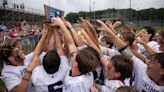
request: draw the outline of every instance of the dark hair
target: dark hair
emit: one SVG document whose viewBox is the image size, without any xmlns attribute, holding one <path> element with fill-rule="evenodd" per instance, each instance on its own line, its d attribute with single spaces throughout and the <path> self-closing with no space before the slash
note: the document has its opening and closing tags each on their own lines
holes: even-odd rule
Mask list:
<svg viewBox="0 0 164 92">
<path fill-rule="evenodd" d="M 121 32 L 120 36 L 121 35 L 127 42 L 128 40 L 130 47 L 132 45 L 135 39 L 134 37 L 136 36 L 131 32 Z"/>
<path fill-rule="evenodd" d="M 81 73 L 84 74 L 89 73 L 91 71 L 95 70 L 95 68 L 99 65 L 100 61 L 99 55 L 97 51 L 94 49 L 90 47 L 86 47 L 88 48 L 85 48 L 79 51 L 76 57 L 76 60 L 78 64 L 78 68 Z"/>
<path fill-rule="evenodd" d="M 108 44 L 111 46 L 109 48 L 113 46 L 113 42 L 112 41 L 108 36 L 105 36 L 101 39 L 105 39 L 107 45 Z"/>
<path fill-rule="evenodd" d="M 13 53 L 13 52 L 15 44 L 8 44 L 10 43 L 6 44 L 3 46 L 2 47 L 0 51 L 1 55 L 0 53 L 0 56 L 2 60 L 3 61 L 7 63 L 5 64 L 9 64 L 11 62 L 7 59 L 14 54 Z"/>
<path fill-rule="evenodd" d="M 149 41 L 152 41 L 154 36 L 155 36 L 155 29 L 149 26 L 145 26 L 141 29 L 145 29 L 148 33 L 149 34 L 151 34 L 151 38 L 150 36 Z"/>
<path fill-rule="evenodd" d="M 154 59 L 158 61 L 161 65 L 162 68 L 164 68 L 164 52 L 160 53 L 157 53 L 154 57 Z"/>
<path fill-rule="evenodd" d="M 52 74 L 58 71 L 60 64 L 60 59 L 59 55 L 58 55 L 56 50 L 52 50 L 48 52 L 47 52 L 43 59 L 43 66 L 45 70 L 48 74 Z"/>
<path fill-rule="evenodd" d="M 111 59 L 111 61 L 116 71 L 121 73 L 121 76 L 118 78 L 121 80 L 125 80 L 123 79 L 128 78 L 132 76 L 133 65 L 133 61 L 130 59 L 129 59 L 122 55 L 115 55 L 117 56 L 113 56 Z"/>
<path fill-rule="evenodd" d="M 122 86 L 118 88 L 117 88 L 116 92 L 138 92 L 134 87 L 128 86 Z"/>
</svg>

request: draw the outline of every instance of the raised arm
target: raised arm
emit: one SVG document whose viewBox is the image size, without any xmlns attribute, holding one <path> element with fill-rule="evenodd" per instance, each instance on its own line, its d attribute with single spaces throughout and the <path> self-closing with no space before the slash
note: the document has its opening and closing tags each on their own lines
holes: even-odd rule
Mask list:
<svg viewBox="0 0 164 92">
<path fill-rule="evenodd" d="M 53 50 L 55 48 L 55 44 L 56 40 L 55 42 L 54 32 L 49 32 L 52 34 L 49 40 L 48 46 L 48 50 Z M 48 38 L 47 37 L 47 39 L 48 39 Z"/>
<path fill-rule="evenodd" d="M 152 48 L 147 45 L 148 44 L 143 41 L 138 39 L 136 39 L 136 42 L 139 43 L 144 46 L 144 47 L 148 53 L 152 56 L 153 56 L 158 52 L 155 52 Z"/>
<path fill-rule="evenodd" d="M 99 53 L 101 64 L 105 67 L 107 67 L 108 63 L 106 62 L 108 62 L 106 58 L 103 57 L 103 53 L 101 52 L 99 47 L 97 47 L 97 46 L 91 39 L 88 35 L 84 30 L 83 28 L 81 31 L 82 35 L 83 34 L 87 41 L 89 46 L 93 48 Z"/>
<path fill-rule="evenodd" d="M 49 44 L 51 40 L 50 40 L 52 35 L 52 31 L 49 31 L 47 35 L 46 40 L 42 47 L 43 47 L 43 51 L 47 51 L 47 48 L 49 50 L 50 49 L 49 46 L 51 44 Z M 48 26 L 47 29 L 48 30 L 49 30 Z M 44 33 L 43 31 L 42 34 Z"/>
<path fill-rule="evenodd" d="M 88 27 L 90 30 L 97 43 L 95 44 L 98 44 L 98 36 L 94 27 L 88 20 L 85 20 L 85 21 L 88 26 Z"/>
<path fill-rule="evenodd" d="M 53 31 L 54 29 L 54 37 L 56 44 L 56 48 L 57 52 L 59 55 L 60 56 L 65 56 L 64 50 L 62 46 L 62 43 L 58 32 L 54 27 Z"/>
<path fill-rule="evenodd" d="M 113 27 L 112 25 L 113 29 L 117 29 L 121 24 L 121 22 L 120 21 L 116 21 L 113 25 Z"/>
<path fill-rule="evenodd" d="M 67 27 L 72 35 L 73 38 L 75 42 L 78 47 L 81 46 L 85 45 L 84 44 L 83 40 L 78 36 L 76 31 L 74 29 L 70 23 L 70 22 L 64 20 L 64 22 Z"/>
<path fill-rule="evenodd" d="M 94 43 L 98 46 L 99 45 L 98 40 L 98 38 L 92 25 L 92 23 L 91 25 L 89 21 L 82 18 L 80 18 L 81 20 L 81 26 L 87 33 Z"/>
<path fill-rule="evenodd" d="M 105 23 L 100 20 L 96 21 L 100 24 L 101 24 L 101 27 L 97 29 L 99 30 L 104 31 L 107 33 L 107 34 L 111 39 L 114 44 L 119 48 L 125 47 L 126 45 L 120 38 L 115 35 L 116 34 L 112 32 L 110 28 L 107 27 L 107 25 L 105 25 Z"/>
<path fill-rule="evenodd" d="M 83 34 L 86 39 L 89 46 L 93 48 L 98 52 L 100 52 L 99 46 L 98 48 L 96 45 L 91 39 L 88 35 L 84 30 L 85 29 L 82 29 L 80 30 L 82 34 Z"/>
<path fill-rule="evenodd" d="M 148 59 L 146 58 L 147 57 L 137 51 L 136 46 L 138 44 L 133 44 L 134 45 L 130 46 L 130 49 L 134 55 L 145 63 L 147 63 Z"/>
<path fill-rule="evenodd" d="M 47 30 L 45 27 L 43 30 L 44 33 L 41 38 L 35 49 L 33 58 L 31 64 L 25 69 L 25 73 L 20 84 L 15 87 L 10 91 L 15 92 L 26 92 L 28 88 L 29 84 L 29 83 L 33 69 L 38 65 L 39 65 L 39 56 L 42 51 L 42 47 L 44 43 L 47 36 Z"/>
<path fill-rule="evenodd" d="M 66 43 L 67 42 L 69 50 L 70 53 L 75 52 L 77 52 L 77 48 L 76 47 L 73 39 L 70 33 L 66 27 L 63 21 L 59 18 L 52 18 L 51 22 L 52 20 L 52 26 L 56 26 L 60 27 L 60 28 L 64 35 L 65 39 Z"/>
<path fill-rule="evenodd" d="M 105 22 L 106 24 L 110 29 L 110 31 L 111 29 L 113 33 L 117 34 L 117 33 L 113 27 L 112 22 L 108 20 Z"/>
</svg>

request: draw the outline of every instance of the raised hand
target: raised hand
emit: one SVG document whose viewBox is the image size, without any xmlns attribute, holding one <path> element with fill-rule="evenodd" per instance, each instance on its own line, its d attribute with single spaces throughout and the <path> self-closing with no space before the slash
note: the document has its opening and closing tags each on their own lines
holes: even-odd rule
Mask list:
<svg viewBox="0 0 164 92">
<path fill-rule="evenodd" d="M 113 27 L 112 22 L 109 20 L 108 19 L 105 23 L 107 25 L 109 26 L 107 27 Z"/>
<path fill-rule="evenodd" d="M 121 25 L 121 22 L 120 21 L 116 21 L 113 25 L 114 30 L 115 29 Z"/>
<path fill-rule="evenodd" d="M 66 21 L 64 21 L 65 26 L 70 29 L 73 28 L 70 22 Z"/>
<path fill-rule="evenodd" d="M 104 23 L 106 23 L 107 26 L 108 24 L 108 26 L 113 32 L 114 33 L 116 34 L 117 33 L 114 28 L 114 25 L 112 25 L 112 22 L 108 20 Z"/>
<path fill-rule="evenodd" d="M 51 19 L 51 26 L 54 27 L 60 27 L 60 28 L 64 26 L 65 26 L 65 25 L 61 18 L 55 18 L 55 17 Z"/>
<path fill-rule="evenodd" d="M 43 24 L 42 35 L 47 35 L 48 33 L 48 31 L 50 27 L 46 24 L 45 23 Z"/>
<path fill-rule="evenodd" d="M 99 92 L 97 88 L 96 89 L 95 84 L 90 88 L 91 92 Z"/>
<path fill-rule="evenodd" d="M 147 44 L 143 41 L 138 37 L 139 38 L 135 39 L 135 42 L 141 44 L 141 45 L 145 44 Z"/>
<path fill-rule="evenodd" d="M 110 31 L 110 30 L 106 24 L 102 21 L 101 20 L 97 20 L 97 22 L 101 25 L 100 29 L 99 27 L 98 30 L 108 32 L 106 31 Z"/>
</svg>

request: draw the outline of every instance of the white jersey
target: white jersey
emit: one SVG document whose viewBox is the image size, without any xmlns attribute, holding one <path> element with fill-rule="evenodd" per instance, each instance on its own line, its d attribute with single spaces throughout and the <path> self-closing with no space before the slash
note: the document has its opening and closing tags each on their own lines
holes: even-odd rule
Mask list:
<svg viewBox="0 0 164 92">
<path fill-rule="evenodd" d="M 113 56 L 117 55 L 121 55 L 122 54 L 118 51 L 114 49 L 108 49 L 109 61 Z"/>
<path fill-rule="evenodd" d="M 25 68 L 31 63 L 32 59 L 34 53 L 29 53 L 31 54 L 26 55 L 24 61 L 24 65 L 20 66 L 5 65 L 3 69 L 1 75 L 2 73 L 2 79 L 5 83 L 6 86 L 9 91 L 10 91 L 16 86 L 20 84 L 24 75 L 25 71 Z M 31 90 L 34 90 L 30 88 L 32 88 L 31 82 L 29 82 L 29 87 L 28 92 L 35 92 Z M 42 60 L 43 56 L 39 58 L 41 59 L 39 60 Z"/>
<path fill-rule="evenodd" d="M 104 92 L 115 92 L 117 88 L 122 87 L 120 86 L 125 86 L 124 83 L 119 80 L 110 80 L 106 79 L 103 86 L 102 87 L 101 91 Z"/>
<path fill-rule="evenodd" d="M 61 92 L 63 87 L 63 80 L 67 73 L 68 73 L 69 69 L 69 65 L 67 57 L 63 56 L 60 56 L 60 64 L 59 69 L 56 73 L 52 74 L 48 74 L 44 69 L 42 65 L 36 67 L 33 71 L 31 79 L 33 84 L 36 91 L 37 92 Z"/>
<path fill-rule="evenodd" d="M 136 89 L 140 92 L 164 92 L 164 86 L 160 86 L 155 83 L 155 82 L 150 79 L 146 72 L 147 68 L 147 65 L 140 60 L 134 56 L 133 55 L 132 59 L 134 63 L 134 67 L 135 81 L 134 86 L 135 84 Z"/>
<path fill-rule="evenodd" d="M 89 73 L 84 75 L 81 75 L 76 77 L 66 76 L 66 78 L 64 80 L 63 92 L 90 92 L 90 89 L 93 85 L 94 81 L 92 72 Z"/>
<path fill-rule="evenodd" d="M 153 41 L 151 41 L 146 44 L 151 48 L 157 53 L 161 52 L 160 51 L 159 48 L 160 46 L 157 42 Z M 140 45 L 138 49 L 138 52 L 144 55 L 149 59 L 151 59 L 151 57 L 144 47 L 143 45 Z"/>
</svg>

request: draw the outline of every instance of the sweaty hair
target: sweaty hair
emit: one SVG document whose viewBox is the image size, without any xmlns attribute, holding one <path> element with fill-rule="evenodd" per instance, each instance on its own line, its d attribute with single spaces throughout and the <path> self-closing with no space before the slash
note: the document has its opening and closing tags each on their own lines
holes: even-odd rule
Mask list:
<svg viewBox="0 0 164 92">
<path fill-rule="evenodd" d="M 97 51 L 94 49 L 90 47 L 87 47 L 79 51 L 76 57 L 76 60 L 78 64 L 78 68 L 81 73 L 84 74 L 89 73 L 91 71 L 95 70 L 95 68 L 99 65 L 100 61 L 99 55 Z"/>
<path fill-rule="evenodd" d="M 155 36 L 155 29 L 149 26 L 145 26 L 141 29 L 145 29 L 148 33 L 149 34 L 151 34 L 151 38 L 150 36 L 149 41 L 152 41 L 154 36 Z"/>
<path fill-rule="evenodd" d="M 118 78 L 121 80 L 125 80 L 123 79 L 128 78 L 132 76 L 133 65 L 133 61 L 130 59 L 129 59 L 122 55 L 115 55 L 117 56 L 113 56 L 111 59 L 111 63 L 112 62 L 114 67 L 116 71 L 121 73 L 121 76 Z"/>
<path fill-rule="evenodd" d="M 2 60 L 3 61 L 7 64 L 9 64 L 11 62 L 7 59 L 14 54 L 13 53 L 13 52 L 15 44 L 8 44 L 10 43 L 6 44 L 3 46 L 2 47 L 0 51 L 1 55 L 0 53 L 0 56 Z"/>
<path fill-rule="evenodd" d="M 121 34 L 120 34 L 123 38 L 124 39 L 129 42 L 130 47 L 133 43 L 135 39 L 134 37 L 136 36 L 131 32 L 121 32 Z"/>
<path fill-rule="evenodd" d="M 45 70 L 48 74 L 52 74 L 58 71 L 60 64 L 60 59 L 59 55 L 58 55 L 56 50 L 52 50 L 48 52 L 47 53 L 44 57 L 43 60 L 43 66 Z"/>
</svg>

